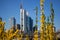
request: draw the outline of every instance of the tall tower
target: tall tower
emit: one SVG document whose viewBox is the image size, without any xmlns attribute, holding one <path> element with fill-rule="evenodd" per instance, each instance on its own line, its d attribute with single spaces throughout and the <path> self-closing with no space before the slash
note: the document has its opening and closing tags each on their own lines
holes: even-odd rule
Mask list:
<svg viewBox="0 0 60 40">
<path fill-rule="evenodd" d="M 10 20 L 10 25 L 15 31 L 16 25 L 16 21 L 15 17 L 11 17 Z"/>
<path fill-rule="evenodd" d="M 29 29 L 30 33 L 32 33 L 33 25 L 33 20 L 30 16 L 29 19 Z"/>
<path fill-rule="evenodd" d="M 23 13 L 22 2 L 20 5 L 20 27 L 22 31 L 23 29 Z"/>
<path fill-rule="evenodd" d="M 22 32 L 27 33 L 28 29 L 28 12 L 22 8 L 22 3 L 20 6 L 20 25 L 21 31 L 24 31 Z"/>
<path fill-rule="evenodd" d="M 40 40 L 45 40 L 45 19 L 44 8 L 44 0 L 40 0 L 40 4 L 41 12 L 41 18 L 40 23 L 41 21 L 40 32 Z"/>
</svg>

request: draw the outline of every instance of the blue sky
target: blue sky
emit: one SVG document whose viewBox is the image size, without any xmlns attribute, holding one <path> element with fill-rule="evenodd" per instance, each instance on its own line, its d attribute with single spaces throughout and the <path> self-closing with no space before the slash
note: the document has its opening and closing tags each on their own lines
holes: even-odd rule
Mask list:
<svg viewBox="0 0 60 40">
<path fill-rule="evenodd" d="M 37 5 L 38 7 L 38 21 L 39 19 L 38 26 L 38 30 L 40 27 L 40 15 L 41 17 L 40 10 L 40 0 L 0 0 L 0 17 L 4 18 L 3 19 L 3 21 L 7 22 L 5 24 L 5 28 L 8 29 L 10 28 L 9 21 L 9 20 L 11 17 L 15 17 L 16 19 L 16 23 L 19 23 L 20 25 L 20 5 L 21 1 L 23 5 L 23 8 L 29 12 L 29 16 L 32 18 L 34 23 L 33 23 L 35 26 L 35 11 L 33 10 Z M 60 29 L 60 17 L 59 19 L 60 13 L 60 0 L 45 0 L 44 7 L 44 13 L 46 16 L 46 17 L 50 15 L 50 1 L 52 1 L 54 10 L 55 12 L 55 16 L 54 23 L 57 30 Z"/>
</svg>

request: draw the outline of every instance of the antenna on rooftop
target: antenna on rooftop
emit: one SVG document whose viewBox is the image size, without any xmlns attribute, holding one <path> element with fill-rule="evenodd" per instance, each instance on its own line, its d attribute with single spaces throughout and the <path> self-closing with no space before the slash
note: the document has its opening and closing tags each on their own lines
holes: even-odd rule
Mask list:
<svg viewBox="0 0 60 40">
<path fill-rule="evenodd" d="M 23 0 L 21 0 L 20 3 L 20 9 L 24 8 L 23 7 Z"/>
</svg>

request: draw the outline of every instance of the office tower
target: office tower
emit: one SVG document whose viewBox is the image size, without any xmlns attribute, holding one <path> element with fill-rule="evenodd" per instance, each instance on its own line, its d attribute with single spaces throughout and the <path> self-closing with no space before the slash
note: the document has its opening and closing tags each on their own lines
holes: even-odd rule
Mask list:
<svg viewBox="0 0 60 40">
<path fill-rule="evenodd" d="M 26 28 L 28 33 L 29 31 L 29 26 L 30 28 L 29 23 L 29 16 L 27 10 L 26 13 Z"/>
<path fill-rule="evenodd" d="M 26 9 L 25 11 L 22 7 L 22 5 L 20 5 L 20 26 L 21 30 L 25 33 L 27 33 L 27 18 Z"/>
<path fill-rule="evenodd" d="M 13 18 L 10 18 L 10 27 L 14 29 L 16 28 L 16 21 L 15 17 L 11 17 Z"/>
<path fill-rule="evenodd" d="M 29 16 L 27 11 L 22 8 L 22 3 L 20 6 L 20 29 L 25 33 L 30 32 L 28 31 L 32 31 L 32 29 L 31 29 L 33 25 L 33 21 Z"/>
<path fill-rule="evenodd" d="M 33 28 L 33 20 L 30 16 L 29 18 L 29 30 L 32 34 Z"/>
</svg>

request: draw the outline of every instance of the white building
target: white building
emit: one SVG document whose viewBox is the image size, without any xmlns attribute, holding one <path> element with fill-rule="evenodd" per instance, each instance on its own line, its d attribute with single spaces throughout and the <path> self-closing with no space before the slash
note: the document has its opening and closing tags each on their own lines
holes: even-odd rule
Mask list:
<svg viewBox="0 0 60 40">
<path fill-rule="evenodd" d="M 26 11 L 24 9 L 20 9 L 20 27 L 22 31 L 27 32 L 26 29 Z"/>
<path fill-rule="evenodd" d="M 32 21 L 30 21 L 30 18 L 27 11 L 22 8 L 22 5 L 20 5 L 20 28 L 24 33 L 28 33 L 30 31 L 30 27 L 32 27 L 33 24 L 32 25 L 30 24 Z M 31 25 L 31 26 L 30 25 Z"/>
<path fill-rule="evenodd" d="M 20 7 L 20 29 L 25 33 L 29 32 L 28 31 L 28 12 L 22 8 L 22 4 Z"/>
</svg>

